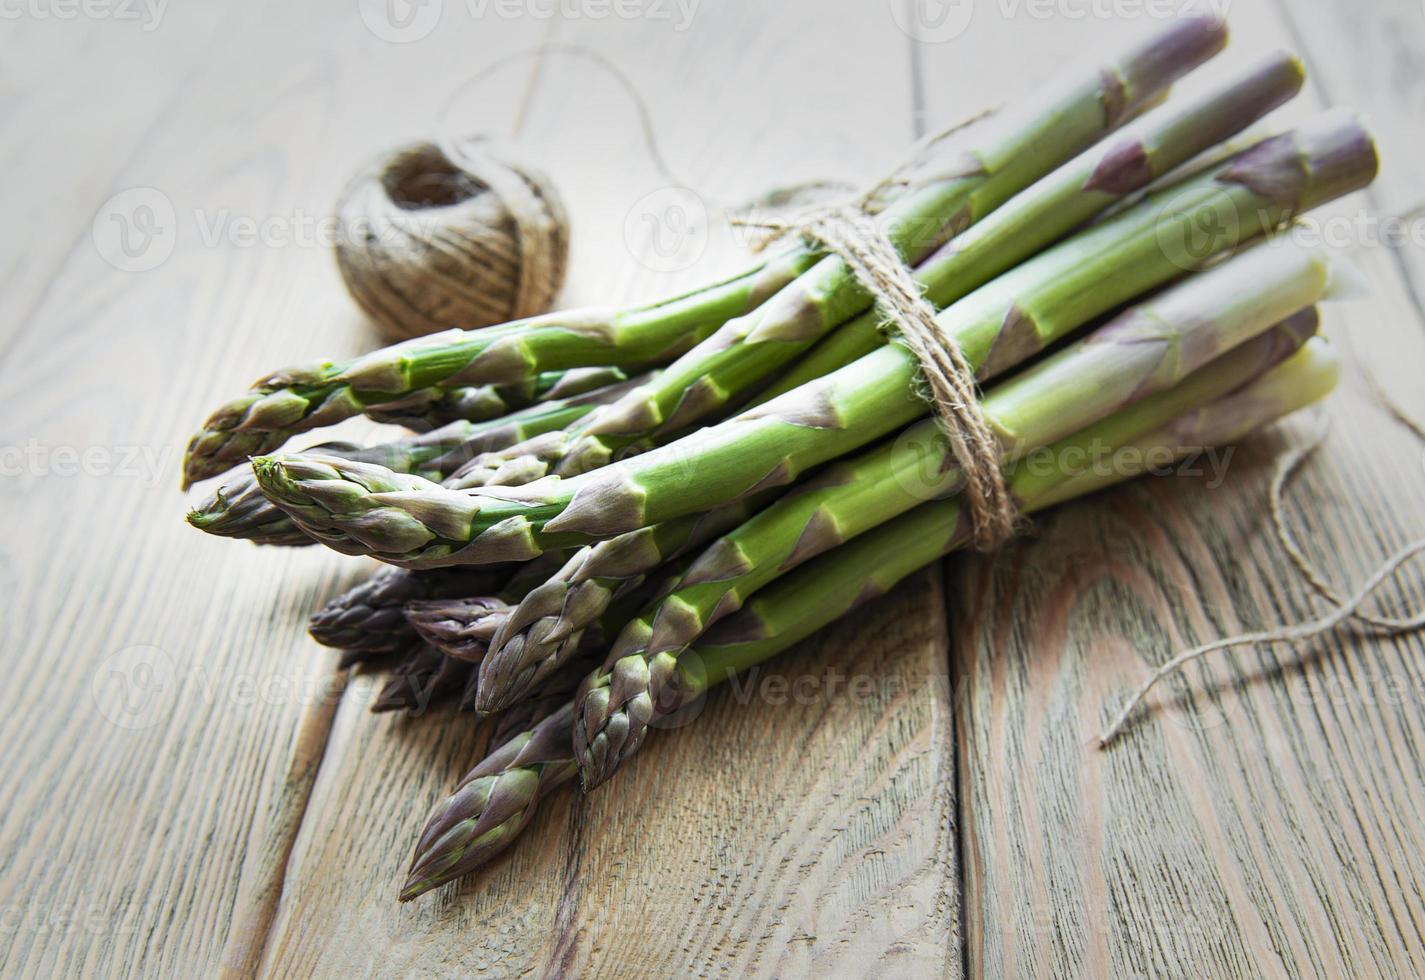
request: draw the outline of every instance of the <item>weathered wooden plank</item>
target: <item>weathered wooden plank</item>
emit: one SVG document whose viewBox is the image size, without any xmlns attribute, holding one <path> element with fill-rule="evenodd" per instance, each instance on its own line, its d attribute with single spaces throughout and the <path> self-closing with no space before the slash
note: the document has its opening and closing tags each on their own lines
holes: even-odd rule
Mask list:
<svg viewBox="0 0 1425 980">
<path fill-rule="evenodd" d="M 514 851 L 481 876 L 408 907 L 394 903 L 403 868 L 426 808 L 478 758 L 486 734 L 468 719 L 444 714 L 408 722 L 364 716 L 369 681 L 357 679 L 343 704 L 291 863 L 263 971 L 269 974 L 404 972 L 602 975 L 796 975 L 811 971 L 957 974 L 960 960 L 948 709 L 938 577 L 927 574 L 850 623 L 828 631 L 774 669 L 787 678 L 823 678 L 822 670 L 890 679 L 859 699 L 824 689 L 799 703 L 743 705 L 733 690 L 714 694 L 701 717 L 685 730 L 658 734 L 625 773 L 585 802 L 572 789 L 549 801 Z M 619 65 L 646 97 L 670 171 L 696 189 L 696 199 L 674 195 L 640 143 L 635 114 L 616 85 L 586 59 L 550 54 L 541 71 L 523 131 L 568 195 L 577 231 L 569 303 L 658 295 L 740 264 L 731 235 L 715 227 L 699 260 L 685 268 L 627 229 L 626 218 L 666 222 L 659 231 L 678 231 L 663 204 L 718 208 L 806 176 L 869 178 L 888 166 L 912 135 L 905 38 L 883 9 L 848 9 L 828 18 L 825 5 L 801 0 L 776 6 L 706 5 L 687 35 L 653 21 L 561 24 L 555 42 L 589 46 Z M 857 37 L 854 71 L 828 70 L 850 35 Z"/>
<path fill-rule="evenodd" d="M 31 326 L 30 318 L 63 264 L 77 251 L 93 249 L 89 232 L 98 203 L 118 189 L 112 183 L 165 114 L 194 66 L 209 56 L 215 36 L 232 14 L 232 4 L 218 3 L 171 8 L 167 4 L 95 6 L 95 16 L 77 8 L 70 13 L 43 5 L 13 9 L 4 21 L 4 63 L 0 68 L 0 100 L 6 108 L 0 124 L 0 157 L 12 191 L 6 198 L 9 225 L 26 230 L 0 244 L 0 358 L 17 334 Z M 92 79 L 124 77 L 124 97 L 96 98 Z M 62 75 L 55 67 L 83 64 L 85 71 Z"/>
<path fill-rule="evenodd" d="M 1270 536 L 1264 497 L 1275 456 L 1313 430 L 1310 421 L 1296 421 L 1239 449 L 1220 487 L 1208 475 L 1137 484 L 1040 519 L 1039 534 L 994 559 L 960 558 L 949 564 L 969 971 L 999 975 L 1419 975 L 1425 955 L 1419 897 L 1425 871 L 1414 814 L 1422 807 L 1422 641 L 1333 635 L 1302 646 L 1238 651 L 1189 670 L 1151 698 L 1152 708 L 1113 750 L 1101 753 L 1091 743 L 1127 690 L 1177 649 L 1227 633 L 1308 619 L 1321 611 Z M 1343 587 L 1363 579 L 1386 554 L 1420 532 L 1420 446 L 1385 417 L 1353 373 L 1326 408 L 1336 428 L 1291 492 L 1311 556 Z M 1390 254 L 1370 249 L 1355 253 L 1369 295 L 1331 309 L 1325 329 L 1372 363 L 1418 364 L 1425 351 L 1413 305 Z M 992 47 L 1009 36 L 1029 52 L 1086 44 L 1103 23 L 990 18 L 948 51 Z M 1273 4 L 1238 2 L 1230 10 L 1236 41 L 1226 61 L 1294 41 Z M 1423 588 L 1414 574 L 1382 594 L 1420 604 Z M 1311 48 L 1311 67 L 1317 76 L 1335 73 L 1335 48 Z M 1370 203 L 1360 194 L 1328 212 L 1349 222 Z M 1294 119 L 1322 103 L 1311 90 L 1283 119 Z M 1382 138 L 1389 172 L 1392 135 Z M 1378 103 L 1364 88 L 1353 100 Z"/>
<path fill-rule="evenodd" d="M 331 555 L 265 552 L 203 537 L 182 525 L 183 500 L 174 490 L 185 436 L 221 394 L 240 391 L 260 371 L 321 352 L 352 351 L 371 341 L 343 296 L 327 250 L 302 223 L 327 211 L 356 155 L 408 134 L 410 92 L 396 92 L 389 79 L 428 89 L 436 65 L 425 56 L 375 39 L 352 8 L 246 6 L 241 17 L 222 23 L 220 9 L 196 17 L 185 8 L 140 43 L 121 38 L 122 25 L 102 25 L 69 52 L 66 71 L 48 71 L 57 128 L 91 119 L 91 111 L 61 112 L 81 100 L 120 123 L 136 118 L 126 99 L 162 98 L 160 66 L 116 67 L 127 59 L 167 59 L 172 84 L 181 86 L 134 140 L 100 126 L 101 145 L 73 142 L 77 153 L 101 158 L 70 183 L 74 161 L 56 162 L 53 185 L 7 185 L 21 210 L 48 192 L 73 244 L 62 267 L 41 290 L 32 315 L 10 336 L 0 379 L 7 474 L 1 485 L 7 536 L 0 544 L 6 660 L 15 679 L 0 696 L 11 795 L 0 817 L 1 905 L 7 910 L 0 960 L 7 975 L 103 974 L 198 975 L 213 972 L 231 928 L 239 891 L 260 896 L 286 859 L 272 859 L 286 847 L 265 825 L 310 783 L 312 727 L 324 742 L 321 702 L 333 661 L 303 637 L 303 618 L 321 597 L 353 573 Z M 111 267 L 90 241 L 90 219 L 119 188 L 147 187 L 172 207 L 177 232 L 171 257 L 142 273 Z M 236 233 L 238 219 L 266 222 L 276 235 L 249 245 Z M 205 48 L 202 32 L 222 24 L 222 44 Z M 480 50 L 468 38 L 460 51 L 439 49 L 444 61 Z M 26 148 L 19 174 L 39 171 Z M 116 53 L 95 52 L 89 45 L 109 43 Z M 47 49 L 64 57 L 68 40 Z"/>
</svg>

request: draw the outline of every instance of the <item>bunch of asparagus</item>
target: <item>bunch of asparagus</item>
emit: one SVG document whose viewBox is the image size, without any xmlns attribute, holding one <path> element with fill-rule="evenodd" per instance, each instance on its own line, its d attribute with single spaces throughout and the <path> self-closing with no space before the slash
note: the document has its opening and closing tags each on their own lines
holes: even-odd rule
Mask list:
<svg viewBox="0 0 1425 980">
<path fill-rule="evenodd" d="M 492 750 L 428 819 L 401 898 L 409 899 L 482 866 L 520 834 L 542 798 L 577 775 L 588 790 L 610 778 L 664 720 L 727 678 L 758 665 L 924 566 L 972 542 L 973 517 L 962 504 L 966 478 L 926 398 L 917 361 L 881 321 L 874 298 L 841 259 L 813 241 L 795 241 L 738 276 L 660 303 L 620 311 L 586 310 L 411 341 L 357 358 L 277 371 L 213 414 L 188 446 L 184 480 L 226 479 L 188 518 L 203 531 L 277 546 L 317 543 L 388 566 L 312 617 L 312 636 L 344 651 L 343 665 L 370 662 L 395 667 L 376 709 L 422 709 L 445 697 L 501 719 Z M 1278 234 L 1295 216 L 1370 183 L 1377 168 L 1372 140 L 1350 117 L 1332 113 L 1234 152 L 1225 146 L 1299 91 L 1304 75 L 1296 58 L 1274 53 L 1182 106 L 1166 99 L 1168 86 L 1222 49 L 1227 31 L 1217 19 L 1184 18 L 1094 71 L 1077 71 L 962 135 L 875 217 L 936 310 L 940 330 L 972 367 L 1009 491 L 1024 515 L 1094 491 L 1209 445 L 1231 442 L 1325 395 L 1335 382 L 1337 363 L 1316 326 L 1334 279 L 1329 258 Z M 368 448 L 329 442 L 298 453 L 281 449 L 292 436 L 360 414 L 420 430 L 405 439 Z"/>
</svg>

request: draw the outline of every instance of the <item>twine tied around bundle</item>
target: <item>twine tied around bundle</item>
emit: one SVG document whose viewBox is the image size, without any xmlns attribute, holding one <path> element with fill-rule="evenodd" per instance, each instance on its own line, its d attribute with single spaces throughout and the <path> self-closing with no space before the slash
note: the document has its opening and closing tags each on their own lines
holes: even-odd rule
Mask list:
<svg viewBox="0 0 1425 980">
<path fill-rule="evenodd" d="M 1001 446 L 982 415 L 974 371 L 955 340 L 941 328 L 912 271 L 876 218 L 882 208 L 879 202 L 887 188 L 908 183 L 905 174 L 919 162 L 919 155 L 848 203 L 817 207 L 786 219 L 733 217 L 733 225 L 760 229 L 769 234 L 754 249 L 787 235 L 800 235 L 825 247 L 829 252 L 842 260 L 860 285 L 874 298 L 878 309 L 918 361 L 930 401 L 965 481 L 964 495 L 975 548 L 989 552 L 1015 534 L 1022 520 L 1000 468 Z M 919 152 L 993 113 L 989 111 L 925 140 Z"/>
</svg>

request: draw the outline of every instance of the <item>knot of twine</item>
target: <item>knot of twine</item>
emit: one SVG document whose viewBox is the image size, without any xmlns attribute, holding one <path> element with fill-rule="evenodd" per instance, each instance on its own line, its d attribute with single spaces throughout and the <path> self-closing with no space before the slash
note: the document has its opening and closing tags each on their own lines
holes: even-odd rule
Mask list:
<svg viewBox="0 0 1425 980">
<path fill-rule="evenodd" d="M 453 328 L 480 328 L 548 311 L 562 284 L 567 264 L 569 225 L 563 204 L 547 177 L 518 159 L 508 148 L 486 139 L 472 139 L 446 148 L 430 142 L 416 143 L 373 161 L 349 182 L 338 204 L 336 253 L 339 269 L 354 299 L 392 338 L 403 339 Z"/>
<path fill-rule="evenodd" d="M 874 298 L 881 313 L 919 363 L 931 403 L 965 481 L 964 496 L 975 548 L 989 552 L 1014 534 L 1021 518 L 1000 468 L 1001 446 L 982 415 L 974 372 L 956 341 L 942 329 L 914 274 L 876 218 L 884 190 L 905 182 L 902 175 L 908 164 L 849 203 L 819 207 L 788 218 L 733 218 L 736 225 L 761 229 L 769 235 L 753 247 L 761 248 L 774 239 L 795 233 L 820 244 L 843 261 L 861 286 Z M 936 142 L 967 123 L 933 137 Z"/>
</svg>

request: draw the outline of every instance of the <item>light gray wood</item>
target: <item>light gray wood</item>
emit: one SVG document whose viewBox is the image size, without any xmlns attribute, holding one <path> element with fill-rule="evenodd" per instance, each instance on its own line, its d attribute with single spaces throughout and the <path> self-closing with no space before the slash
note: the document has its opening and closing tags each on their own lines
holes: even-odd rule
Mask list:
<svg viewBox="0 0 1425 980">
<path fill-rule="evenodd" d="M 1040 518 L 1037 536 L 992 559 L 964 557 L 948 563 L 969 972 L 976 975 L 1413 976 L 1425 968 L 1420 813 L 1425 803 L 1420 707 L 1425 648 L 1418 636 L 1392 640 L 1338 633 L 1306 644 L 1240 650 L 1195 667 L 1164 685 L 1118 746 L 1100 753 L 1092 740 L 1147 670 L 1187 646 L 1239 631 L 1305 621 L 1322 612 L 1271 537 L 1264 495 L 1276 458 L 1315 430 L 1304 418 L 1240 447 L 1220 488 L 1205 476 L 1143 481 Z M 1345 591 L 1387 556 L 1422 531 L 1421 446 L 1383 413 L 1353 369 L 1325 409 L 1335 429 L 1290 492 L 1291 510 L 1312 556 Z M 1324 330 L 1372 366 L 1403 400 L 1425 410 L 1417 389 L 1395 384 L 1418 375 L 1425 339 L 1396 257 L 1381 249 L 1354 249 L 1350 257 L 1364 275 L 1363 298 L 1331 307 Z M 1312 81 L 1301 101 L 1280 118 L 1295 121 L 1333 95 L 1361 105 L 1381 135 L 1392 199 L 1413 182 L 1389 150 L 1420 139 L 1419 121 L 1379 112 L 1400 94 L 1360 84 L 1344 97 L 1327 81 L 1344 73 L 1378 79 L 1383 72 L 1345 69 L 1352 59 L 1379 59 L 1390 52 L 1336 37 L 1306 51 Z M 1289 42 L 1297 35 L 1276 4 L 1242 2 L 1231 5 L 1234 45 L 1224 62 Z M 1099 25 L 1028 21 L 985 26 L 1012 35 L 1025 50 L 1086 44 Z M 1290 7 L 1303 35 L 1334 30 L 1324 5 Z M 1381 594 L 1419 607 L 1423 592 L 1416 569 Z M 1352 221 L 1387 193 L 1340 202 L 1325 215 Z M 1384 30 L 1373 11 L 1344 2 L 1335 16 Z M 1425 25 L 1397 12 L 1402 45 Z M 970 33 L 964 51 L 992 45 Z"/>
<path fill-rule="evenodd" d="M 7 794 L 0 820 L 1 971 L 7 975 L 208 975 L 215 971 L 244 901 L 279 887 L 296 814 L 325 739 L 322 698 L 335 659 L 304 637 L 306 613 L 357 574 L 354 566 L 317 551 L 271 552 L 202 537 L 184 525 L 177 464 L 187 435 L 221 392 L 234 392 L 274 365 L 373 346 L 375 337 L 343 294 L 327 248 L 296 241 L 248 246 L 226 234 L 235 219 L 273 220 L 297 234 L 304 216 L 323 216 L 357 157 L 421 131 L 409 105 L 434 88 L 439 64 L 480 55 L 470 38 L 420 53 L 380 42 L 366 31 L 352 6 L 174 4 L 153 33 L 119 22 L 6 22 L 6 73 L 43 68 L 48 88 L 25 77 L 25 109 L 7 120 L 7 149 L 18 165 L 3 197 L 20 222 L 5 239 L 7 280 L 32 308 L 21 323 L 7 322 L 0 376 L 7 474 L 0 483 L 6 533 L 0 544 L 0 633 L 10 677 L 0 697 Z M 91 238 L 90 222 L 112 193 L 151 187 L 173 205 L 179 238 L 169 259 L 144 273 L 109 266 Z M 26 217 L 39 200 L 52 201 L 53 229 Z M 45 282 L 30 279 L 31 261 L 56 265 Z"/>
<path fill-rule="evenodd" d="M 576 226 L 568 304 L 653 298 L 744 262 L 720 211 L 771 186 L 820 176 L 862 181 L 893 166 L 911 136 L 1020 93 L 1063 61 L 1149 25 L 1038 17 L 1035 5 L 978 4 L 963 36 L 914 45 L 902 27 L 910 4 L 700 3 L 687 33 L 668 21 L 479 19 L 451 0 L 430 36 L 397 44 L 374 35 L 353 4 L 172 4 L 154 30 L 94 20 L 5 22 L 5 206 L 15 232 L 0 243 L 0 446 L 92 453 L 77 475 L 32 454 L 0 484 L 0 635 L 13 676 L 0 694 L 8 805 L 0 810 L 0 971 L 7 975 L 753 974 L 1418 975 L 1425 970 L 1421 642 L 1329 637 L 1313 645 L 1233 653 L 1166 686 L 1120 748 L 1102 755 L 1087 744 L 1120 696 L 1177 647 L 1229 631 L 1299 620 L 1319 611 L 1268 537 L 1261 506 L 1273 457 L 1311 428 L 1303 419 L 1240 450 L 1221 488 L 1191 477 L 1136 485 L 1044 518 L 1039 535 L 993 560 L 966 558 L 924 573 L 770 668 L 779 677 L 886 678 L 864 697 L 819 692 L 794 705 L 720 691 L 688 729 L 661 733 L 619 779 L 585 801 L 572 790 L 548 801 L 520 846 L 484 874 L 408 907 L 393 900 L 425 809 L 478 758 L 487 734 L 467 717 L 373 718 L 366 710 L 380 679 L 333 675 L 334 658 L 303 636 L 305 614 L 367 569 L 321 551 L 273 552 L 203 537 L 183 526 L 176 467 L 183 440 L 216 400 L 272 366 L 374 346 L 320 243 L 242 245 L 230 236 L 233 218 L 277 219 L 279 237 L 325 214 L 358 159 L 407 138 L 508 128 L 523 104 L 521 139 L 567 194 Z M 1295 4 L 1236 0 L 1232 60 L 1300 42 L 1318 81 L 1287 120 L 1329 101 L 1361 104 L 1381 136 L 1387 167 L 1376 190 L 1331 209 L 1339 217 L 1418 204 L 1420 11 L 1413 0 Z M 1344 588 L 1421 528 L 1422 448 L 1389 420 L 1353 371 L 1328 407 L 1336 428 L 1292 493 L 1312 554 Z M 1326 329 L 1420 415 L 1419 250 L 1360 250 L 1366 298 L 1334 308 Z M 149 272 L 121 272 L 96 251 L 90 225 L 112 194 L 153 187 L 173 206 L 181 235 L 171 257 Z M 601 51 L 645 94 L 671 178 L 661 174 L 617 83 L 578 57 L 547 55 L 467 91 L 482 64 L 547 40 Z M 638 223 L 672 219 L 671 205 L 708 209 L 708 245 L 691 265 L 650 255 Z M 1423 590 L 1413 575 L 1385 595 L 1420 604 Z"/>
</svg>

